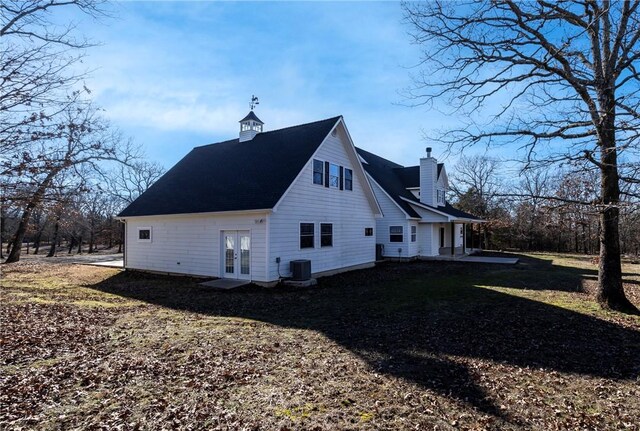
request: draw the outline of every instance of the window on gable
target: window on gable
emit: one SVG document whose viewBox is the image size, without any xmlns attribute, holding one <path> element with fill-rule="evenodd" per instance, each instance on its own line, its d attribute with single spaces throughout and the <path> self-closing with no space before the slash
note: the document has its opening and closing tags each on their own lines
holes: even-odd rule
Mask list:
<svg viewBox="0 0 640 431">
<path fill-rule="evenodd" d="M 340 170 L 339 166 L 334 164 L 330 164 L 329 169 L 329 187 L 334 188 L 339 188 L 340 186 Z"/>
<path fill-rule="evenodd" d="M 307 248 L 314 248 L 314 223 L 300 223 L 300 249 Z"/>
<path fill-rule="evenodd" d="M 365 228 L 365 236 L 373 236 L 373 228 Z"/>
<path fill-rule="evenodd" d="M 329 223 L 320 223 L 320 235 L 321 247 L 329 247 L 333 245 L 333 225 Z"/>
<path fill-rule="evenodd" d="M 351 169 L 345 168 L 344 171 L 344 189 L 347 190 L 353 190 L 353 172 Z"/>
<path fill-rule="evenodd" d="M 403 242 L 403 226 L 390 226 L 389 229 L 390 234 L 390 238 L 389 241 L 392 242 Z"/>
<path fill-rule="evenodd" d="M 417 236 L 417 226 L 411 226 L 411 242 L 416 242 Z"/>
<path fill-rule="evenodd" d="M 324 184 L 324 164 L 321 160 L 313 159 L 313 184 L 317 184 L 322 185 Z"/>
<path fill-rule="evenodd" d="M 443 190 L 437 190 L 437 202 L 440 204 L 445 204 L 445 191 Z"/>
</svg>

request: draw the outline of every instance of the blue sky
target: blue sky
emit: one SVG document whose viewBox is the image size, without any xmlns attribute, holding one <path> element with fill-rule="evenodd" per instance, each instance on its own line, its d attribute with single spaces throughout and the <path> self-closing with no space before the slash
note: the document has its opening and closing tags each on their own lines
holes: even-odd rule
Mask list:
<svg viewBox="0 0 640 431">
<path fill-rule="evenodd" d="M 195 146 L 237 137 L 239 120 L 246 115 L 252 93 L 261 99 L 255 113 L 265 122 L 265 131 L 339 115 L 343 115 L 356 145 L 406 165 L 417 164 L 428 143 L 423 140 L 423 132 L 445 127 L 449 118 L 425 108 L 409 108 L 399 91 L 411 85 L 410 68 L 419 60 L 419 48 L 410 43 L 409 28 L 402 23 L 402 11 L 399 2 L 124 2 L 114 5 L 116 19 L 104 19 L 100 24 L 79 17 L 80 30 L 102 45 L 90 49 L 83 64 L 93 71 L 87 83 L 97 104 L 104 108 L 108 118 L 127 135 L 143 146 L 150 158 L 170 167 Z"/>
</svg>

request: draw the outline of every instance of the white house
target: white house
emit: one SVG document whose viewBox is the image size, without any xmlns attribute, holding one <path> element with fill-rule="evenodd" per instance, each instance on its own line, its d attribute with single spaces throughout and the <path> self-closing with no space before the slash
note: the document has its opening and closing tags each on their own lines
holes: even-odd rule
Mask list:
<svg viewBox="0 0 640 431">
<path fill-rule="evenodd" d="M 468 250 L 466 242 L 466 226 L 471 223 L 482 223 L 481 219 L 452 207 L 446 200 L 448 181 L 445 167 L 431 156 L 431 148 L 427 148 L 427 157 L 421 158 L 418 166 L 405 167 L 361 149 L 356 148 L 366 171 L 383 214 L 376 224 L 376 243 L 384 245 L 384 257 L 407 258 L 465 254 Z"/>
<path fill-rule="evenodd" d="M 125 224 L 125 268 L 159 272 L 242 279 L 268 284 L 290 275 L 290 261 L 308 258 L 313 275 L 370 266 L 375 263 L 376 219 L 383 215 L 342 116 L 278 130 L 264 132 L 262 123 L 252 110 L 240 123 L 240 138 L 195 148 L 118 216 Z"/>
<path fill-rule="evenodd" d="M 418 166 L 404 167 L 354 146 L 342 116 L 274 131 L 263 131 L 263 123 L 252 110 L 240 123 L 240 138 L 195 148 L 138 198 L 118 215 L 125 224 L 125 268 L 159 272 L 241 279 L 266 284 L 291 275 L 289 262 L 302 259 L 310 260 L 314 276 L 373 265 L 376 259 L 376 244 L 383 244 L 385 257 L 410 258 L 465 253 L 464 228 L 466 223 L 481 222 L 477 218 L 454 208 L 446 202 L 447 178 L 445 167 L 428 153 Z"/>
</svg>

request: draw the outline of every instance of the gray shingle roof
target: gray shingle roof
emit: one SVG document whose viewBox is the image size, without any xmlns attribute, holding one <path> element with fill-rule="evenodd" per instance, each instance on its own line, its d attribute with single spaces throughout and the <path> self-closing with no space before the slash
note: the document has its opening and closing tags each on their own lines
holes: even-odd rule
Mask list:
<svg viewBox="0 0 640 431">
<path fill-rule="evenodd" d="M 334 117 L 325 120 L 258 134 L 250 141 L 242 142 L 236 139 L 195 148 L 165 174 L 145 192 L 120 213 L 119 217 L 124 217 L 265 209 L 273 208 L 341 117 Z"/>
<path fill-rule="evenodd" d="M 419 214 L 411 207 L 411 205 L 401 198 L 405 198 L 410 200 L 414 200 L 414 196 L 411 192 L 407 190 L 407 186 L 403 183 L 402 176 L 407 177 L 410 173 L 406 171 L 404 167 L 398 164 L 366 151 L 360 148 L 356 148 L 358 153 L 367 163 L 362 165 L 365 170 L 391 197 L 410 217 L 420 218 Z M 419 175 L 418 177 L 418 186 L 419 184 Z"/>
<path fill-rule="evenodd" d="M 429 207 L 457 218 L 465 218 L 479 220 L 478 217 L 455 208 L 448 203 L 443 207 L 435 207 L 421 203 L 407 188 L 411 188 L 420 187 L 419 166 L 404 167 L 398 164 L 356 147 L 358 154 L 368 162 L 363 165 L 367 172 L 410 217 L 420 218 L 419 214 L 415 211 L 408 200 L 420 205 Z M 440 162 L 437 166 L 437 175 L 440 176 L 444 165 Z"/>
<path fill-rule="evenodd" d="M 476 220 L 481 220 L 481 218 L 471 214 L 455 208 L 448 203 L 446 203 L 445 207 L 438 207 L 437 210 L 448 214 L 454 217 L 461 218 L 471 219 Z"/>
</svg>

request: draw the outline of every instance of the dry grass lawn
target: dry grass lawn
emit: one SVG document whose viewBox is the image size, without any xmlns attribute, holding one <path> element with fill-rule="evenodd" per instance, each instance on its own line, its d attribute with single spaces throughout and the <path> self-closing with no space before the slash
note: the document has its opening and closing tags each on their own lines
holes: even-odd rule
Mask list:
<svg viewBox="0 0 640 431">
<path fill-rule="evenodd" d="M 640 318 L 602 311 L 591 301 L 597 269 L 588 257 L 537 254 L 525 257 L 516 267 L 434 262 L 394 263 L 324 279 L 313 289 L 247 287 L 225 293 L 198 286 L 196 280 L 126 273 L 111 269 L 33 260 L 2 266 L 0 317 L 0 430 L 117 429 L 359 430 L 494 429 L 640 429 Z M 640 264 L 627 262 L 624 267 L 626 292 L 640 306 Z"/>
</svg>

